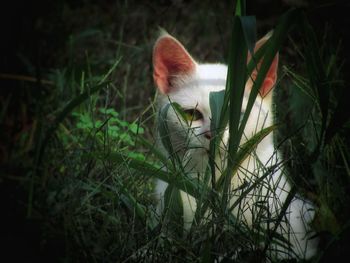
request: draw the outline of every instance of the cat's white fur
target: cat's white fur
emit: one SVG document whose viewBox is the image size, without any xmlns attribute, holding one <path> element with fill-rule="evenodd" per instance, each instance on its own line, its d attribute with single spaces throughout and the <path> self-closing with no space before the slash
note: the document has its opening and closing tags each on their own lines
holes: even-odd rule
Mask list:
<svg viewBox="0 0 350 263">
<path fill-rule="evenodd" d="M 155 44 L 153 57 L 155 82 L 159 90 L 158 99 L 158 109 L 162 110 L 170 101 L 178 103 L 184 109 L 196 109 L 202 113 L 203 119 L 191 122 L 191 129 L 186 128 L 174 110 L 170 106 L 167 118 L 167 122 L 170 131 L 172 145 L 182 159 L 187 174 L 197 176 L 204 173 L 207 167 L 209 146 L 211 113 L 209 102 L 209 93 L 225 89 L 227 66 L 222 64 L 200 64 L 195 62 L 179 42 L 169 35 L 162 35 Z M 283 204 L 287 197 L 291 187 L 280 167 L 262 181 L 261 186 L 249 193 L 233 211 L 233 214 L 249 226 L 253 224 L 256 219 L 256 214 L 259 209 L 255 204 L 264 199 L 269 208 L 270 217 L 277 218 Z M 314 206 L 296 195 L 288 208 L 287 214 L 277 231 L 289 239 L 298 258 L 309 258 L 316 253 L 317 239 L 307 240 L 312 235 L 308 225 L 314 217 Z M 281 161 L 280 157 L 274 146 L 272 132 L 258 144 L 256 149 L 241 165 L 240 169 L 232 178 L 230 203 L 233 204 L 244 190 L 236 190 L 245 183 L 252 184 L 266 172 L 259 164 L 266 168 L 274 165 Z M 272 91 L 262 97 L 258 95 L 249 117 L 241 142 L 243 143 L 263 128 L 273 126 L 272 105 Z M 196 209 L 196 199 L 181 190 L 181 196 L 183 201 L 185 229 L 189 229 L 192 223 Z M 159 214 L 163 209 L 163 198 L 168 183 L 158 180 L 156 186 L 156 193 L 160 200 L 158 210 Z M 248 80 L 242 106 L 243 112 L 246 106 L 252 81 Z M 216 161 L 218 166 L 216 174 L 220 175 L 220 171 L 224 168 L 226 160 L 218 157 Z M 274 247 L 282 250 L 274 255 L 280 258 L 290 257 L 282 247 Z M 228 131 L 224 132 L 222 147 L 228 142 Z M 183 68 L 182 67 L 185 63 L 191 64 Z M 160 143 L 160 147 L 166 153 L 165 149 Z M 178 65 L 176 60 L 180 60 Z"/>
</svg>

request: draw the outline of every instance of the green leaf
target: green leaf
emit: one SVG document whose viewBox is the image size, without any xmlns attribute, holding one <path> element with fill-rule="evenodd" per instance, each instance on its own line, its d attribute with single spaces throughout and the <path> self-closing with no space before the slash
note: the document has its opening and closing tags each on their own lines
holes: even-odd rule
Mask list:
<svg viewBox="0 0 350 263">
<path fill-rule="evenodd" d="M 125 143 L 129 144 L 129 145 L 133 146 L 135 143 L 132 139 L 131 137 L 128 133 L 124 132 L 125 133 L 121 133 L 119 136 L 120 140 L 124 142 Z"/>
<path fill-rule="evenodd" d="M 256 18 L 253 16 L 241 16 L 240 19 L 243 31 L 244 37 L 246 44 L 247 47 L 250 53 L 253 54 L 254 52 L 255 45 L 256 41 Z"/>
<path fill-rule="evenodd" d="M 246 1 L 244 0 L 238 0 L 236 1 L 235 16 L 242 16 L 242 15 L 244 16 L 246 12 Z"/>
<path fill-rule="evenodd" d="M 104 114 L 113 116 L 114 117 L 118 117 L 119 115 L 118 111 L 117 113 L 113 108 L 99 108 L 99 111 Z"/>
<path fill-rule="evenodd" d="M 128 157 L 136 159 L 141 161 L 145 161 L 145 156 L 141 153 L 133 152 L 129 152 L 127 155 Z"/>
<path fill-rule="evenodd" d="M 160 111 L 158 117 L 158 130 L 162 144 L 170 156 L 170 159 L 173 165 L 173 167 L 181 166 L 181 162 L 178 155 L 174 150 L 172 145 L 170 136 L 171 136 L 169 128 L 168 129 L 167 117 L 169 109 L 172 105 L 173 104 L 169 103 L 161 110 Z"/>
<path fill-rule="evenodd" d="M 230 170 L 233 165 L 240 140 L 241 135 L 238 132 L 241 114 L 241 110 L 245 86 L 246 79 L 247 46 L 245 41 L 235 41 L 238 39 L 244 39 L 243 26 L 240 17 L 235 16 L 233 22 L 233 26 L 230 44 L 228 71 L 227 78 L 225 100 L 229 100 L 224 102 L 223 109 L 225 110 L 229 108 L 228 114 L 225 112 L 221 115 L 222 119 L 220 121 L 220 127 L 226 126 L 226 119 L 228 115 L 229 129 L 228 153 L 227 162 L 227 169 Z M 229 177 L 226 177 L 222 190 L 223 195 L 222 202 L 222 206 L 226 207 L 229 197 L 228 198 L 230 185 Z"/>
<path fill-rule="evenodd" d="M 183 200 L 182 202 L 181 194 L 179 189 L 172 185 L 168 185 L 167 189 L 166 189 L 164 197 L 165 213 L 165 218 L 167 225 L 166 227 L 170 229 L 173 233 L 174 231 L 180 238 L 183 234 L 184 221 L 183 214 Z"/>
<path fill-rule="evenodd" d="M 144 133 L 144 129 L 141 127 L 136 123 L 133 123 L 129 125 L 129 130 L 134 134 L 142 134 Z"/>
<path fill-rule="evenodd" d="M 225 90 L 215 92 L 210 92 L 209 97 L 209 101 L 211 113 L 212 116 L 210 129 L 214 138 L 210 141 L 209 154 L 209 164 L 212 174 L 212 185 L 215 189 L 215 183 L 214 185 L 216 175 L 215 174 L 215 162 L 216 150 L 222 136 L 222 132 L 224 131 L 225 127 L 220 127 L 221 119 L 225 117 L 222 116 L 224 115 L 223 108 L 225 101 Z"/>
<path fill-rule="evenodd" d="M 220 118 L 224 101 L 225 91 L 226 90 L 221 90 L 223 91 L 214 92 L 210 92 L 209 97 L 209 101 L 212 119 L 211 120 L 211 126 L 210 128 L 214 138 L 215 136 L 216 138 L 217 133 L 220 129 L 219 125 L 220 123 Z"/>
<path fill-rule="evenodd" d="M 118 124 L 119 125 L 122 127 L 128 127 L 129 125 L 129 123 L 125 121 L 123 121 L 119 119 L 115 119 L 115 120 Z"/>
</svg>

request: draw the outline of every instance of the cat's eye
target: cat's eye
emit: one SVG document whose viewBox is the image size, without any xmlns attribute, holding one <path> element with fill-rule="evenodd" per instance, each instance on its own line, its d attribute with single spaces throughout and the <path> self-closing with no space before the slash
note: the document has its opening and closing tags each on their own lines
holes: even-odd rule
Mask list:
<svg viewBox="0 0 350 263">
<path fill-rule="evenodd" d="M 185 119 L 188 121 L 195 121 L 203 119 L 203 116 L 201 112 L 195 109 L 187 109 L 183 111 L 184 113 Z"/>
</svg>

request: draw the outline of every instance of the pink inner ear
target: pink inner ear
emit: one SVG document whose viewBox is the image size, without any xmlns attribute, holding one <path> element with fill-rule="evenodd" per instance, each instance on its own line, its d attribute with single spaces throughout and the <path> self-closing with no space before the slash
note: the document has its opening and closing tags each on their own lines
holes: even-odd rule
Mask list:
<svg viewBox="0 0 350 263">
<path fill-rule="evenodd" d="M 260 88 L 260 95 L 263 97 L 265 97 L 271 90 L 274 86 L 277 80 L 278 58 L 278 53 L 273 60 L 267 73 L 263 83 L 261 87 Z"/>
<path fill-rule="evenodd" d="M 155 83 L 158 88 L 163 94 L 167 94 L 171 91 L 172 85 L 171 80 L 181 75 L 187 75 L 194 71 L 195 66 L 195 62 L 191 57 L 186 50 L 177 40 L 170 36 L 164 36 L 159 38 L 155 45 L 153 53 L 153 65 L 154 69 L 153 76 Z"/>
<path fill-rule="evenodd" d="M 279 57 L 278 53 L 277 53 L 272 62 L 260 89 L 259 92 L 262 97 L 265 97 L 271 90 L 274 86 L 277 80 L 277 76 L 278 64 Z M 264 37 L 256 43 L 255 52 L 268 40 L 268 37 Z M 262 61 L 260 61 L 257 66 L 257 69 L 253 70 L 252 75 L 252 79 L 255 80 L 261 65 Z M 250 52 L 248 55 L 248 61 L 250 61 L 251 57 Z"/>
<path fill-rule="evenodd" d="M 264 80 L 264 81 L 261 86 L 259 92 L 262 97 L 265 97 L 271 90 L 274 86 L 277 80 L 278 59 L 278 53 L 277 53 L 272 62 Z M 253 80 L 255 80 L 258 74 L 262 62 L 261 60 L 258 64 L 256 69 L 254 69 L 251 76 Z M 262 45 L 259 40 L 257 44 L 257 50 Z M 251 56 L 252 55 L 248 54 L 248 61 L 250 60 Z"/>
</svg>

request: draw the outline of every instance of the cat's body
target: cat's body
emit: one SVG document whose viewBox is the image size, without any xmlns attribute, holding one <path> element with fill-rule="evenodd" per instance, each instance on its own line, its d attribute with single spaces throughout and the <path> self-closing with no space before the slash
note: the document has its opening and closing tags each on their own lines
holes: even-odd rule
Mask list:
<svg viewBox="0 0 350 263">
<path fill-rule="evenodd" d="M 162 35 L 155 44 L 153 57 L 154 71 L 154 80 L 160 92 L 158 96 L 158 108 L 160 112 L 170 101 L 178 103 L 191 118 L 190 125 L 188 129 L 170 106 L 167 119 L 172 146 L 182 160 L 186 173 L 194 176 L 203 175 L 207 166 L 209 145 L 212 135 L 210 130 L 211 114 L 209 102 L 209 93 L 225 89 L 227 66 L 220 64 L 197 64 L 180 43 L 170 35 Z M 281 159 L 273 144 L 273 134 L 269 133 L 258 145 L 254 152 L 244 160 L 237 173 L 232 176 L 230 203 L 234 203 L 246 188 L 241 186 L 254 184 L 266 172 L 266 168 L 276 165 L 276 170 L 264 178 L 258 186 L 248 193 L 238 206 L 233 210 L 233 214 L 249 226 L 253 225 L 256 219 L 261 221 L 261 216 L 257 218 L 257 213 L 263 213 L 256 203 L 264 201 L 268 209 L 266 217 L 277 218 L 291 188 L 278 163 Z M 312 205 L 301 199 L 295 197 L 288 208 L 286 217 L 278 228 L 278 232 L 289 238 L 297 257 L 308 258 L 315 254 L 316 241 L 307 241 L 308 225 L 313 218 L 314 214 Z M 262 129 L 273 125 L 272 106 L 272 94 L 271 90 L 275 84 L 277 77 L 278 56 L 276 56 L 261 88 L 260 92 L 251 112 L 241 140 L 242 144 Z M 183 200 L 185 229 L 189 229 L 193 220 L 196 209 L 196 199 L 181 191 L 182 202 Z M 160 197 L 159 214 L 163 209 L 163 199 L 167 184 L 159 180 L 156 186 L 156 194 Z M 218 177 L 225 166 L 226 160 L 219 155 L 216 159 Z M 242 106 L 244 112 L 253 80 L 248 80 Z M 221 147 L 225 147 L 228 140 L 228 130 L 224 133 Z M 283 251 L 276 253 L 279 258 L 289 257 Z M 256 44 L 258 49 L 267 39 L 263 39 Z M 166 154 L 167 152 L 160 142 L 160 147 Z M 284 234 L 289 232 L 295 233 L 290 235 Z"/>
</svg>

